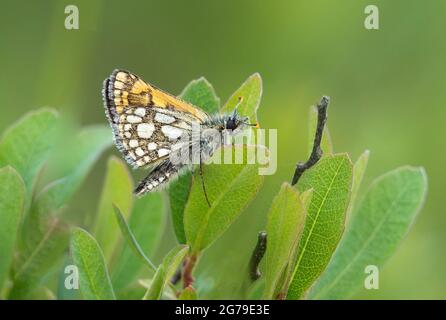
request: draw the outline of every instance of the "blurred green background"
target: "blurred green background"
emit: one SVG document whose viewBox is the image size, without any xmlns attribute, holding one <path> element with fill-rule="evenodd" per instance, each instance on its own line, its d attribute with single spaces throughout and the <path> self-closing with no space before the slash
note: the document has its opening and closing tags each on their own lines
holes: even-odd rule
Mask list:
<svg viewBox="0 0 446 320">
<path fill-rule="evenodd" d="M 149 82 L 177 95 L 190 80 L 204 76 L 212 83 L 223 102 L 251 73 L 258 72 L 263 76 L 264 92 L 258 118 L 263 128 L 278 128 L 278 170 L 276 175 L 267 177 L 259 196 L 227 233 L 206 252 L 199 267 L 199 284 L 214 283 L 218 289 L 210 295 L 216 298 L 230 298 L 238 283 L 239 271 L 249 258 L 258 231 L 264 228 L 266 212 L 281 183 L 291 178 L 296 161 L 305 159 L 307 135 L 307 111 L 324 93 L 332 97 L 328 122 L 336 151 L 350 153 L 354 161 L 365 148 L 372 151 L 364 187 L 377 175 L 404 164 L 425 166 L 429 177 L 429 190 L 427 202 L 406 240 L 381 273 L 379 290 L 360 292 L 356 298 L 446 298 L 445 213 L 441 185 L 445 180 L 443 139 L 446 135 L 445 116 L 446 51 L 445 22 L 446 2 L 414 0 L 372 1 L 353 0 L 257 1 L 209 1 L 199 0 L 177 1 L 47 1 L 18 1 L 2 1 L 0 25 L 1 51 L 0 96 L 2 100 L 1 130 L 28 111 L 43 106 L 55 107 L 81 124 L 106 123 L 101 97 L 102 82 L 114 68 L 127 68 Z M 95 212 L 102 183 L 107 156 L 115 152 L 114 148 L 98 162 L 88 180 L 71 204 L 70 211 L 74 219 Z M 80 12 L 80 30 L 66 30 L 64 7 L 69 4 L 77 5 Z M 380 8 L 380 30 L 366 30 L 364 9 L 370 3 Z M 159 256 L 175 242 L 170 227 L 166 232 Z"/>
</svg>

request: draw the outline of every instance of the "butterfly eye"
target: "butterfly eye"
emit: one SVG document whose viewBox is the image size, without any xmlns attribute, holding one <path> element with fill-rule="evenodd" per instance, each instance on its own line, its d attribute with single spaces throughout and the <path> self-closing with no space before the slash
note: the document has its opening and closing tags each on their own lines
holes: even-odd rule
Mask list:
<svg viewBox="0 0 446 320">
<path fill-rule="evenodd" d="M 226 129 L 229 130 L 234 130 L 238 127 L 236 119 L 232 118 L 229 118 L 226 123 Z"/>
</svg>

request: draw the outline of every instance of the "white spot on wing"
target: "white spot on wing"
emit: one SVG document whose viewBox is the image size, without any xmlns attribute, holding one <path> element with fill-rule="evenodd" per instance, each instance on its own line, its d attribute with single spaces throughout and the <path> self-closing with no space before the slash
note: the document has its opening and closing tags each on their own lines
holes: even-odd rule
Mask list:
<svg viewBox="0 0 446 320">
<path fill-rule="evenodd" d="M 129 146 L 132 148 L 134 148 L 138 146 L 139 144 L 137 140 L 133 139 L 129 141 Z"/>
<path fill-rule="evenodd" d="M 139 124 L 137 128 L 137 132 L 139 137 L 147 139 L 151 137 L 155 129 L 153 123 L 141 123 L 143 124 Z"/>
<path fill-rule="evenodd" d="M 169 139 L 174 140 L 178 138 L 182 135 L 182 130 L 178 128 L 171 126 L 167 125 L 161 127 L 161 130 L 165 136 L 167 136 Z"/>
<path fill-rule="evenodd" d="M 158 156 L 161 157 L 162 157 L 169 154 L 170 152 L 170 150 L 169 149 L 161 148 L 163 149 L 159 149 L 158 152 Z"/>
<path fill-rule="evenodd" d="M 127 77 L 125 72 L 118 72 L 116 75 L 116 79 L 121 81 L 125 81 Z"/>
<path fill-rule="evenodd" d="M 151 150 L 155 150 L 157 148 L 157 144 L 153 142 L 150 142 L 148 145 L 148 150 L 153 151 Z"/>
<path fill-rule="evenodd" d="M 135 151 L 136 155 L 138 155 L 140 157 L 144 155 L 145 153 L 141 147 L 138 147 Z"/>
<path fill-rule="evenodd" d="M 145 108 L 140 107 L 136 109 L 134 113 L 139 116 L 142 117 L 144 117 L 146 112 Z"/>
<path fill-rule="evenodd" d="M 127 122 L 132 123 L 137 123 L 141 122 L 142 119 L 140 117 L 132 115 L 128 115 L 127 118 Z"/>
<path fill-rule="evenodd" d="M 124 88 L 124 84 L 122 82 L 116 81 L 114 83 L 114 87 L 118 89 L 122 89 Z"/>
<path fill-rule="evenodd" d="M 154 120 L 161 123 L 169 124 L 175 122 L 175 118 L 165 114 L 161 113 L 156 113 Z"/>
</svg>

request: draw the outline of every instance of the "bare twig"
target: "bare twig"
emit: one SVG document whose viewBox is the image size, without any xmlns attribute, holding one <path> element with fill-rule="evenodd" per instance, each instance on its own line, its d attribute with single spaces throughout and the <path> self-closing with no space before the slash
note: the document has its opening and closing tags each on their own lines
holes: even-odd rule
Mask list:
<svg viewBox="0 0 446 320">
<path fill-rule="evenodd" d="M 291 184 L 292 185 L 296 185 L 303 173 L 317 163 L 322 156 L 323 152 L 320 145 L 321 145 L 322 137 L 325 125 L 327 118 L 327 110 L 329 102 L 329 97 L 323 96 L 320 102 L 317 106 L 318 116 L 317 124 L 313 146 L 311 154 L 307 161 L 304 163 L 300 162 L 297 164 Z"/>
<path fill-rule="evenodd" d="M 253 252 L 250 260 L 249 269 L 249 273 L 251 281 L 255 281 L 261 277 L 261 273 L 258 267 L 265 253 L 267 244 L 267 234 L 264 230 L 258 233 L 258 238 L 256 246 Z"/>
</svg>

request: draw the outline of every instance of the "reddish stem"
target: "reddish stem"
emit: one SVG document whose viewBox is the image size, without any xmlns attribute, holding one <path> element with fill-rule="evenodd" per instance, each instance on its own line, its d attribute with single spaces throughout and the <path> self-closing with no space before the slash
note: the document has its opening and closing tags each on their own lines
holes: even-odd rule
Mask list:
<svg viewBox="0 0 446 320">
<path fill-rule="evenodd" d="M 197 260 L 197 255 L 194 254 L 191 256 L 186 257 L 183 272 L 183 288 L 187 288 L 188 286 L 192 286 L 195 279 L 194 278 L 192 274 L 195 265 Z"/>
</svg>

